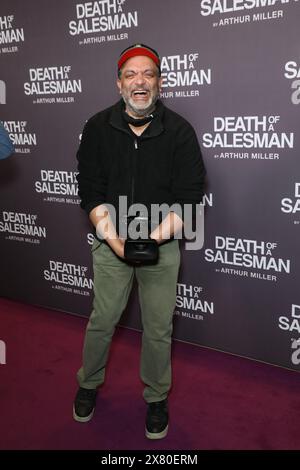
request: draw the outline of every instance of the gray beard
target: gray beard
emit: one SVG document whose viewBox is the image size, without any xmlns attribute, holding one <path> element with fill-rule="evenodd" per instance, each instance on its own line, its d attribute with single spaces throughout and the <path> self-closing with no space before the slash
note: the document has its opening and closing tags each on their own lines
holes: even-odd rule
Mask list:
<svg viewBox="0 0 300 470">
<path fill-rule="evenodd" d="M 147 108 L 143 109 L 138 109 L 132 106 L 131 105 L 127 99 L 122 95 L 124 101 L 126 106 L 126 110 L 130 112 L 134 115 L 139 118 L 142 118 L 147 116 L 153 112 L 155 108 L 156 101 L 157 101 L 159 96 L 157 94 L 153 99 L 151 103 Z"/>
</svg>

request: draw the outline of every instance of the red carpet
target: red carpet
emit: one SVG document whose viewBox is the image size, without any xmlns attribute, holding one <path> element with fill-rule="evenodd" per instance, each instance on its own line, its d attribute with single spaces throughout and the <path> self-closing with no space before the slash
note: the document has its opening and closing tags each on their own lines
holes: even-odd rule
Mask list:
<svg viewBox="0 0 300 470">
<path fill-rule="evenodd" d="M 173 369 L 174 385 L 170 398 L 170 429 L 167 438 L 158 442 L 148 441 L 144 436 L 144 418 L 146 407 L 142 398 L 142 385 L 139 379 L 139 361 L 140 333 L 120 328 L 115 335 L 105 385 L 100 391 L 94 419 L 90 423 L 80 424 L 72 420 L 72 403 L 77 387 L 75 374 L 80 363 L 82 344 L 86 320 L 66 314 L 23 304 L 5 299 L 0 299 L 0 340 L 5 341 L 7 349 L 6 365 L 0 365 L 0 396 L 1 410 L 0 449 L 68 449 L 127 450 L 170 449 L 177 450 L 252 449 L 263 450 L 300 449 L 300 377 L 298 373 L 186 344 L 175 342 L 173 352 Z"/>
</svg>

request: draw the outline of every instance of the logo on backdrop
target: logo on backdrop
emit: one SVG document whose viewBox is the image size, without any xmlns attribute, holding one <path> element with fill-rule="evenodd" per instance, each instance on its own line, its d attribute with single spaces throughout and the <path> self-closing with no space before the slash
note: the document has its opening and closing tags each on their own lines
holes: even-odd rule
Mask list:
<svg viewBox="0 0 300 470">
<path fill-rule="evenodd" d="M 101 44 L 107 42 L 129 40 L 128 31 L 138 27 L 138 11 L 126 11 L 126 0 L 100 0 L 100 1 L 81 3 L 75 5 L 75 9 L 76 19 L 69 21 L 69 34 L 72 36 L 79 36 L 79 45 Z"/>
<path fill-rule="evenodd" d="M 40 239 L 46 239 L 46 227 L 38 225 L 38 216 L 35 214 L 31 214 L 8 211 L 4 211 L 1 213 L 0 226 L 0 233 L 5 234 L 5 239 L 8 240 L 29 243 L 36 244 L 40 244 Z"/>
<path fill-rule="evenodd" d="M 207 318 L 215 313 L 214 307 L 214 303 L 203 299 L 203 288 L 199 286 L 194 285 L 180 284 L 178 282 L 177 287 L 176 308 L 173 315 L 179 316 L 186 319 L 194 320 L 198 321 Z"/>
<path fill-rule="evenodd" d="M 206 207 L 213 207 L 213 193 L 206 193 L 205 195 L 204 193 L 201 204 Z"/>
<path fill-rule="evenodd" d="M 6 104 L 6 85 L 4 81 L 2 80 L 0 80 L 0 104 Z"/>
<path fill-rule="evenodd" d="M 295 61 L 288 61 L 285 65 L 285 70 L 284 77 L 291 81 L 291 102 L 297 106 L 300 102 L 300 65 Z"/>
<path fill-rule="evenodd" d="M 203 85 L 211 85 L 212 81 L 210 68 L 202 68 L 199 62 L 199 52 L 190 52 L 180 55 L 175 55 L 163 56 L 161 60 L 161 65 L 162 87 L 161 98 L 187 98 L 200 96 L 200 90 Z M 163 89 L 169 89 L 166 91 Z"/>
<path fill-rule="evenodd" d="M 4 54 L 7 53 L 13 53 L 18 52 L 20 44 L 25 41 L 24 33 L 24 29 L 16 27 L 14 23 L 14 15 L 10 15 L 6 16 L 0 16 L 0 53 Z"/>
<path fill-rule="evenodd" d="M 281 211 L 286 214 L 294 214 L 298 215 L 298 219 L 294 219 L 294 224 L 296 225 L 300 225 L 300 193 L 300 183 L 296 182 L 294 186 L 294 189 L 293 196 L 289 197 L 284 197 L 281 201 Z"/>
<path fill-rule="evenodd" d="M 214 154 L 214 158 L 222 160 L 276 160 L 280 160 L 280 149 L 294 148 L 294 133 L 280 130 L 281 120 L 281 115 L 263 115 L 261 116 L 220 116 L 214 117 L 213 124 L 213 131 L 204 133 L 202 137 L 202 145 L 206 148 L 212 148 L 221 151 Z M 239 151 L 236 149 L 246 149 Z"/>
<path fill-rule="evenodd" d="M 221 236 L 217 235 L 214 240 L 214 247 L 205 249 L 205 261 L 216 264 L 215 271 L 227 275 L 232 275 L 246 278 L 271 281 L 276 282 L 279 275 L 290 274 L 291 270 L 291 260 L 275 256 L 274 252 L 279 248 L 278 243 L 274 242 L 261 241 Z"/>
<path fill-rule="evenodd" d="M 76 294 L 86 296 L 90 296 L 90 292 L 93 287 L 93 281 L 88 275 L 88 267 L 64 262 L 59 260 L 49 260 L 49 267 L 43 271 L 44 279 L 51 283 L 51 288 L 57 290 L 73 294 Z"/>
<path fill-rule="evenodd" d="M 30 154 L 33 148 L 37 146 L 37 138 L 36 133 L 28 132 L 27 126 L 29 122 L 25 121 L 4 121 L 3 123 L 5 128 L 8 132 L 11 140 L 14 145 L 15 149 L 15 153 L 24 154 Z"/>
<path fill-rule="evenodd" d="M 73 204 L 79 204 L 80 200 L 78 197 L 78 185 L 76 175 L 79 173 L 74 171 L 52 170 L 40 169 L 40 175 L 39 179 L 35 181 L 35 191 L 43 196 L 43 201 L 46 202 L 56 203 Z"/>
<path fill-rule="evenodd" d="M 92 246 L 95 239 L 95 237 L 93 233 L 91 232 L 89 232 L 86 237 L 86 241 L 89 246 Z"/>
<path fill-rule="evenodd" d="M 290 333 L 290 342 L 291 340 L 290 349 L 291 353 L 290 359 L 292 364 L 299 366 L 300 364 L 300 305 L 292 304 L 290 312 L 288 314 L 279 316 L 278 325 L 279 329 L 286 332 Z"/>
<path fill-rule="evenodd" d="M 24 82 L 24 92 L 26 96 L 33 96 L 33 104 L 44 104 L 67 103 L 67 104 L 75 102 L 76 95 L 82 93 L 82 83 L 81 79 L 73 78 L 73 73 L 71 65 L 64 65 L 60 66 L 55 66 L 39 68 L 31 68 L 28 70 L 30 82 Z"/>
<path fill-rule="evenodd" d="M 292 5 L 299 0 L 200 0 L 200 14 L 205 17 L 214 17 L 213 27 L 224 27 L 238 24 L 255 23 L 263 21 L 273 22 L 282 19 L 291 5 Z M 223 15 L 231 14 L 232 16 L 223 17 Z M 247 14 L 240 14 L 244 12 Z"/>
</svg>

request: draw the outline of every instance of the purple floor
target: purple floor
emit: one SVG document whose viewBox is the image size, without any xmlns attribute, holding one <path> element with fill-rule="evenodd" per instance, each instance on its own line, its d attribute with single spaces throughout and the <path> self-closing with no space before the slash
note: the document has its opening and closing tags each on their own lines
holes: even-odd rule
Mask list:
<svg viewBox="0 0 300 470">
<path fill-rule="evenodd" d="M 0 396 L 1 410 L 0 449 L 52 449 L 145 450 L 152 449 L 177 450 L 252 449 L 263 450 L 300 449 L 300 377 L 298 373 L 186 344 L 175 342 L 173 350 L 173 379 L 174 385 L 170 398 L 170 427 L 168 436 L 160 441 L 148 441 L 144 436 L 144 418 L 146 407 L 142 398 L 142 385 L 139 378 L 139 350 L 141 338 L 140 333 L 120 328 L 115 334 L 108 367 L 105 385 L 100 391 L 94 417 L 91 422 L 83 424 L 72 421 L 72 403 L 77 387 L 75 375 L 80 362 L 82 344 L 86 320 L 81 318 L 0 298 L 0 340 L 5 341 L 7 349 L 6 365 L 0 365 Z"/>
</svg>

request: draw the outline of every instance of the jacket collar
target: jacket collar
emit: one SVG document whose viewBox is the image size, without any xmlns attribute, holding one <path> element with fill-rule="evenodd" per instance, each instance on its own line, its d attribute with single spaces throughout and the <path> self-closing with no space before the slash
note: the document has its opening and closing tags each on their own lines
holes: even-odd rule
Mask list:
<svg viewBox="0 0 300 470">
<path fill-rule="evenodd" d="M 160 135 L 164 130 L 163 121 L 164 109 L 164 105 L 159 99 L 156 103 L 154 114 L 155 116 L 150 124 L 139 138 L 149 138 L 154 137 Z M 112 127 L 132 135 L 132 132 L 128 125 L 122 116 L 122 110 L 124 107 L 124 102 L 122 98 L 113 106 L 110 117 L 109 122 Z"/>
</svg>

